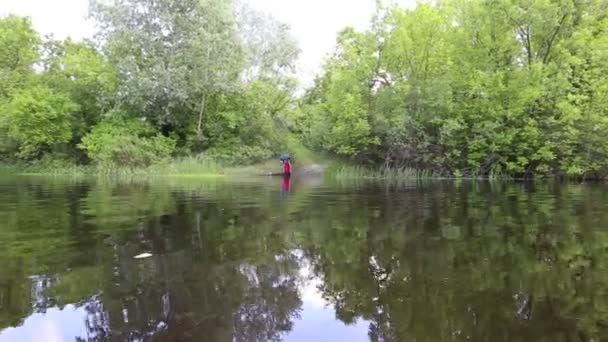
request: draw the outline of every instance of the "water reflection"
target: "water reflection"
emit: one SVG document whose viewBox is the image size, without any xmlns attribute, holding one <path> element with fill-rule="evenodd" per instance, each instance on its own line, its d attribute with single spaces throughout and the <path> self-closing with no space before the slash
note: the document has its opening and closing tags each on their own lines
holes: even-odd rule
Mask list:
<svg viewBox="0 0 608 342">
<path fill-rule="evenodd" d="M 291 177 L 289 176 L 284 176 L 282 177 L 281 190 L 283 194 L 285 194 L 289 193 L 291 188 Z"/>
<path fill-rule="evenodd" d="M 376 341 L 597 340 L 608 334 L 608 304 L 605 294 L 608 236 L 604 229 L 608 222 L 606 190 L 601 186 L 462 183 L 391 185 L 335 185 L 287 184 L 281 179 L 281 196 L 277 195 L 276 179 L 245 183 L 135 183 L 131 184 L 71 183 L 26 179 L 0 180 L 0 256 L 0 341 L 61 341 L 146 340 L 177 341 L 300 341 L 371 340 Z M 132 258 L 144 252 L 153 254 L 147 259 Z"/>
</svg>

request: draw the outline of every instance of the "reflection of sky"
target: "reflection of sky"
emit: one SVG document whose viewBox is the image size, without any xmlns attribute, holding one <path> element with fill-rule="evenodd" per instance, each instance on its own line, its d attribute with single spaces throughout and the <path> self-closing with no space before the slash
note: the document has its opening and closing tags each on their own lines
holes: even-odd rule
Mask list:
<svg viewBox="0 0 608 342">
<path fill-rule="evenodd" d="M 368 341 L 368 322 L 360 320 L 351 325 L 347 325 L 336 319 L 332 304 L 325 302 L 318 288 L 322 281 L 312 275 L 308 263 L 305 260 L 300 272 L 301 279 L 307 279 L 300 285 L 300 295 L 303 304 L 299 319 L 294 320 L 293 330 L 283 336 L 283 340 L 291 342 L 308 341 Z M 71 305 L 66 305 L 63 309 L 55 308 L 46 309 L 46 313 L 35 313 L 26 318 L 20 326 L 7 328 L 0 332 L 0 342 L 36 342 L 40 341 L 53 342 L 74 341 L 78 336 L 87 341 L 87 332 L 86 325 L 87 313 L 84 308 Z"/>
<path fill-rule="evenodd" d="M 323 298 L 317 286 L 321 284 L 321 280 L 311 275 L 309 266 L 306 265 L 300 269 L 300 276 L 304 279 L 310 279 L 300 287 L 300 293 L 303 304 L 302 306 L 301 319 L 295 321 L 293 330 L 284 337 L 284 341 L 294 342 L 305 341 L 313 341 L 317 342 L 328 341 L 368 341 L 368 332 L 369 322 L 360 320 L 351 325 L 347 325 L 336 319 L 334 310 L 332 304 L 328 303 Z"/>
<path fill-rule="evenodd" d="M 335 312 L 331 306 L 326 306 L 319 294 L 317 292 L 318 297 L 312 300 L 310 298 L 302 298 L 303 303 L 301 315 L 301 319 L 294 322 L 294 327 L 292 331 L 284 337 L 284 341 L 294 342 L 305 341 L 313 341 L 317 342 L 322 341 L 368 341 L 368 329 L 369 323 L 365 321 L 359 320 L 354 324 L 350 325 L 346 325 L 335 318 Z"/>
<path fill-rule="evenodd" d="M 86 311 L 82 308 L 77 308 L 72 305 L 68 305 L 62 309 L 54 308 L 47 309 L 45 313 L 35 313 L 26 318 L 21 326 L 8 328 L 0 332 L 0 342 L 14 342 L 18 341 L 27 342 L 36 342 L 40 341 L 49 342 L 75 341 L 76 337 L 80 337 L 87 341 L 87 334 L 85 324 L 85 320 L 87 316 Z"/>
</svg>

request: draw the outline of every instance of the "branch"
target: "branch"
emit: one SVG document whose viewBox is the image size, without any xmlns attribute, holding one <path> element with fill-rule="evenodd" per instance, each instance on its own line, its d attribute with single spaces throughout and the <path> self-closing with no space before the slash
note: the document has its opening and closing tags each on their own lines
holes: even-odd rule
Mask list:
<svg viewBox="0 0 608 342">
<path fill-rule="evenodd" d="M 544 57 L 543 58 L 543 64 L 545 64 L 548 62 L 552 46 L 559 32 L 563 26 L 563 24 L 569 13 L 565 13 L 562 17 L 558 23 L 558 25 L 555 30 L 548 43 L 546 52 Z"/>
</svg>

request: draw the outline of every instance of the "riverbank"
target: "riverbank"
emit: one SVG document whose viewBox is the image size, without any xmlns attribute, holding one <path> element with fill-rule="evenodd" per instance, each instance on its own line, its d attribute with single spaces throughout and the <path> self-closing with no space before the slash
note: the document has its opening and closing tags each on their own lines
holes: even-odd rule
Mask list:
<svg viewBox="0 0 608 342">
<path fill-rule="evenodd" d="M 265 162 L 248 165 L 226 165 L 210 159 L 190 157 L 177 159 L 143 168 L 114 167 L 106 168 L 93 165 L 81 165 L 57 161 L 43 163 L 23 164 L 0 164 L 0 174 L 60 176 L 79 177 L 129 178 L 136 177 L 168 177 L 191 178 L 247 177 L 266 176 L 280 172 L 280 163 L 276 160 L 269 160 Z M 521 180 L 526 179 L 509 174 L 494 174 L 483 176 L 464 176 L 458 173 L 450 175 L 435 171 L 411 168 L 389 168 L 383 167 L 371 168 L 355 165 L 346 161 L 334 160 L 308 152 L 306 155 L 294 158 L 294 175 L 298 177 L 320 177 L 336 180 L 381 180 L 396 181 L 434 179 Z M 585 178 L 559 177 L 550 177 L 536 177 L 536 179 L 589 180 L 606 180 L 602 178 L 589 177 Z"/>
<path fill-rule="evenodd" d="M 189 158 L 175 159 L 165 163 L 153 165 L 145 168 L 137 168 L 119 167 L 105 168 L 93 165 L 81 165 L 57 162 L 14 165 L 0 164 L 0 174 L 26 175 L 120 178 L 125 177 L 165 177 L 202 178 L 266 176 L 280 171 L 280 165 L 278 161 L 274 160 L 248 165 L 224 165 L 210 159 Z M 393 181 L 431 179 L 478 179 L 511 180 L 518 178 L 505 174 L 499 174 L 482 177 L 463 177 L 459 175 L 447 175 L 432 171 L 410 168 L 368 168 L 341 161 L 310 155 L 306 158 L 298 159 L 294 162 L 294 175 L 298 177 L 322 177 L 335 180 L 384 180 Z"/>
<path fill-rule="evenodd" d="M 225 175 L 225 168 L 210 160 L 198 160 L 194 158 L 186 158 L 149 166 L 145 168 L 115 167 L 102 167 L 94 165 L 80 165 L 71 163 L 57 162 L 7 165 L 8 164 L 0 165 L 0 172 L 5 174 L 26 175 L 67 175 L 76 177 L 81 176 L 139 176 L 163 175 L 168 176 L 213 176 L 217 177 Z"/>
<path fill-rule="evenodd" d="M 404 167 L 400 168 L 390 167 L 364 167 L 343 162 L 338 162 L 331 164 L 327 171 L 327 175 L 332 178 L 339 179 L 364 179 L 387 180 L 392 180 L 396 181 L 403 180 L 426 179 L 449 179 L 504 180 L 513 180 L 519 178 L 507 173 L 495 173 L 484 176 L 466 176 L 458 172 L 451 174 L 442 173 L 438 171 Z"/>
<path fill-rule="evenodd" d="M 83 177 L 105 177 L 110 178 L 133 177 L 187 177 L 191 178 L 264 176 L 281 171 L 280 163 L 275 160 L 269 160 L 265 162 L 248 165 L 225 165 L 209 159 L 189 158 L 177 159 L 143 168 L 115 167 L 102 167 L 94 165 L 82 165 L 58 162 L 23 164 L 0 164 L 0 174 Z M 321 176 L 325 168 L 311 159 L 296 163 L 297 167 L 294 173 L 298 175 Z"/>
<path fill-rule="evenodd" d="M 185 157 L 172 159 L 141 168 L 118 166 L 81 165 L 70 161 L 57 158 L 51 158 L 28 163 L 4 164 L 0 162 L 0 173 L 4 174 L 25 175 L 40 175 L 82 177 L 98 176 L 114 178 L 119 177 L 231 177 L 262 176 L 282 171 L 278 159 L 271 159 L 263 162 L 234 165 L 215 160 L 211 157 L 201 157 Z M 335 164 L 328 158 L 317 154 L 307 149 L 297 140 L 290 138 L 287 142 L 286 149 L 293 158 L 294 168 L 294 175 L 321 176 L 325 169 L 324 165 Z"/>
</svg>

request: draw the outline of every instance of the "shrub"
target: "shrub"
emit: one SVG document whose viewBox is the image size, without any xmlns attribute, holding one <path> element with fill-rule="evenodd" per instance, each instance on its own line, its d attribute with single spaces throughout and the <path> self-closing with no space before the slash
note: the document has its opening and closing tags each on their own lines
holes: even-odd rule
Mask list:
<svg viewBox="0 0 608 342">
<path fill-rule="evenodd" d="M 159 133 L 151 126 L 144 122 L 133 119 L 126 119 L 119 116 L 103 121 L 94 127 L 92 131 L 83 138 L 79 147 L 84 150 L 89 158 L 102 168 L 110 168 L 123 167 L 136 168 L 147 167 L 167 159 L 175 149 L 175 140 Z"/>
<path fill-rule="evenodd" d="M 14 93 L 0 115 L 0 120 L 6 131 L 6 137 L 1 138 L 0 145 L 7 146 L 11 144 L 8 138 L 13 139 L 12 146 L 18 146 L 17 156 L 22 159 L 31 159 L 39 156 L 43 153 L 69 141 L 72 136 L 71 115 L 79 107 L 69 99 L 65 94 L 53 92 L 47 87 L 37 85 Z"/>
<path fill-rule="evenodd" d="M 223 164 L 228 165 L 243 165 L 256 163 L 264 161 L 274 157 L 276 153 L 270 149 L 259 146 L 235 145 L 228 146 L 214 147 L 204 152 L 204 156 Z"/>
</svg>

